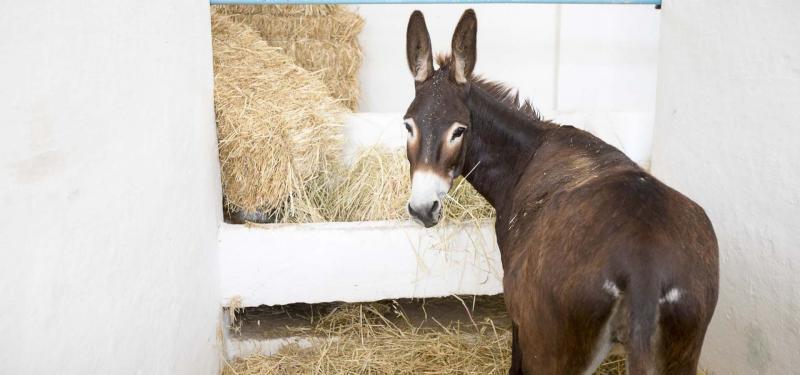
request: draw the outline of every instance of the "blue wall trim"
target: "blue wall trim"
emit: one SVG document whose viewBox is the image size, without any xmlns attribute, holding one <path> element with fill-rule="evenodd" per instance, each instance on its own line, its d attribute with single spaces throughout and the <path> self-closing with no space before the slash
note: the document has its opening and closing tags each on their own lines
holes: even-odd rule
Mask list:
<svg viewBox="0 0 800 375">
<path fill-rule="evenodd" d="M 661 5 L 662 0 L 210 0 L 210 4 L 214 5 L 223 4 L 238 4 L 242 5 L 271 4 L 463 4 L 483 3 L 548 4 L 645 4 L 659 6 Z"/>
</svg>

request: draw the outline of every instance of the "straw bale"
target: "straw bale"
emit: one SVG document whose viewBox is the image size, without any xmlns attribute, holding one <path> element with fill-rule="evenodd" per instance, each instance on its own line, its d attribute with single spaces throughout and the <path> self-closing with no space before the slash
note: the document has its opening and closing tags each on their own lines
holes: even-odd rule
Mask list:
<svg viewBox="0 0 800 375">
<path fill-rule="evenodd" d="M 291 12 L 277 14 L 274 8 L 259 8 L 263 13 L 257 13 L 258 9 L 248 9 L 221 7 L 215 9 L 214 15 L 227 14 L 236 21 L 244 23 L 257 30 L 268 44 L 283 48 L 296 64 L 310 71 L 322 71 L 322 79 L 328 87 L 334 98 L 339 99 L 348 109 L 357 110 L 359 91 L 358 71 L 361 65 L 362 56 L 357 37 L 364 25 L 363 19 L 357 14 L 342 6 L 324 6 L 320 5 L 315 8 L 288 8 Z"/>
<path fill-rule="evenodd" d="M 308 200 L 308 185 L 320 175 L 341 148 L 341 119 L 345 109 L 331 97 L 319 73 L 311 73 L 298 66 L 277 47 L 270 46 L 249 26 L 235 22 L 224 16 L 216 16 L 212 19 L 215 77 L 215 100 L 218 124 L 219 150 L 226 203 L 232 209 L 249 212 L 275 212 L 276 221 L 305 221 L 322 219 Z"/>
<path fill-rule="evenodd" d="M 293 41 L 287 41 L 273 40 L 272 44 L 283 48 L 286 54 L 304 68 L 311 71 L 320 71 L 322 79 L 329 89 L 334 98 L 341 101 L 344 106 L 352 110 L 356 110 L 360 93 L 358 74 L 361 63 L 361 52 L 357 41 L 343 42 L 333 42 L 325 40 L 305 39 Z"/>
<path fill-rule="evenodd" d="M 256 30 L 268 41 L 277 40 L 289 40 L 312 39 L 337 41 L 346 42 L 355 39 L 363 28 L 364 22 L 362 18 L 355 13 L 347 11 L 339 11 L 329 15 L 312 17 L 308 16 L 280 16 L 265 14 L 234 14 L 230 16 L 233 20 L 247 24 Z"/>
<path fill-rule="evenodd" d="M 338 7 L 337 5 L 291 5 L 287 4 L 285 5 L 215 5 L 211 8 L 216 12 L 227 15 L 236 14 L 256 14 L 280 16 L 325 16 L 334 13 Z"/>
</svg>

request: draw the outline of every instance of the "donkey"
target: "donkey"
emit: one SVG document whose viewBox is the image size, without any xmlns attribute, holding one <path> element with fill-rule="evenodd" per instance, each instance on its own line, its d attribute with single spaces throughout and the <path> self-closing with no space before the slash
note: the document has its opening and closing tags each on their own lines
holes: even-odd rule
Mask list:
<svg viewBox="0 0 800 375">
<path fill-rule="evenodd" d="M 629 374 L 695 374 L 707 326 L 712 318 L 718 295 L 718 247 L 712 226 L 702 207 L 648 174 L 618 150 L 586 132 L 541 119 L 528 101 L 521 102 L 507 87 L 475 77 L 477 19 L 472 9 L 463 13 L 452 38 L 451 54 L 438 57 L 438 69 L 434 69 L 431 42 L 422 12 L 414 11 L 407 27 L 407 61 L 415 82 L 415 96 L 404 117 L 412 186 L 408 208 L 411 217 L 428 228 L 438 223 L 442 213 L 442 200 L 459 174 L 464 176 L 497 211 L 495 229 L 504 271 L 504 297 L 512 323 L 512 359 L 509 374 L 591 374 L 613 349 L 625 350 Z"/>
</svg>

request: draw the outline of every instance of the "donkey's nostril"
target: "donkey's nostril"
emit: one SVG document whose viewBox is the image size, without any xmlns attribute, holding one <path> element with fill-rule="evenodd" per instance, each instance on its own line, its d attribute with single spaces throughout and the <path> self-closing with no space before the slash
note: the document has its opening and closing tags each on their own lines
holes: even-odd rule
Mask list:
<svg viewBox="0 0 800 375">
<path fill-rule="evenodd" d="M 409 205 L 407 206 L 409 214 L 414 217 L 418 217 L 419 216 L 417 212 L 413 209 L 411 204 L 407 204 Z"/>
<path fill-rule="evenodd" d="M 434 201 L 431 207 L 430 212 L 431 216 L 433 216 L 433 215 L 439 206 L 439 201 L 437 200 L 435 201 Z"/>
</svg>

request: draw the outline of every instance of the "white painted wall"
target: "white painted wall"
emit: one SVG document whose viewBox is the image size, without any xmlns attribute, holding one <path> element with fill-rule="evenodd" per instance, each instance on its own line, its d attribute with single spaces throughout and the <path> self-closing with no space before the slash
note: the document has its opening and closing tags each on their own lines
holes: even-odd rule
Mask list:
<svg viewBox="0 0 800 375">
<path fill-rule="evenodd" d="M 220 190 L 212 96 L 212 71 L 208 1 L 141 2 L 132 0 L 72 2 L 48 1 L 4 3 L 0 18 L 0 208 L 0 374 L 217 374 L 219 361 L 215 334 L 218 322 L 220 296 L 216 243 L 220 212 Z"/>
<path fill-rule="evenodd" d="M 718 374 L 797 374 L 800 369 L 800 168 L 800 3 L 795 0 L 751 1 L 702 0 L 666 0 L 662 12 L 657 109 L 652 168 L 654 174 L 701 204 L 710 216 L 718 235 L 721 255 L 721 293 L 718 307 L 708 335 L 702 363 Z"/>
<path fill-rule="evenodd" d="M 649 162 L 654 107 L 658 40 L 659 12 L 649 5 L 537 5 L 481 4 L 471 6 L 476 10 L 479 23 L 477 73 L 519 88 L 522 97 L 530 97 L 535 105 L 546 117 L 590 131 L 623 150 L 636 161 L 645 165 Z M 360 110 L 366 112 L 388 112 L 401 117 L 413 97 L 413 82 L 408 71 L 405 55 L 405 33 L 408 17 L 415 8 L 424 11 L 435 51 L 449 51 L 452 33 L 465 5 L 361 5 L 355 7 L 367 22 L 359 38 L 364 55 L 360 77 L 362 92 Z"/>
</svg>

